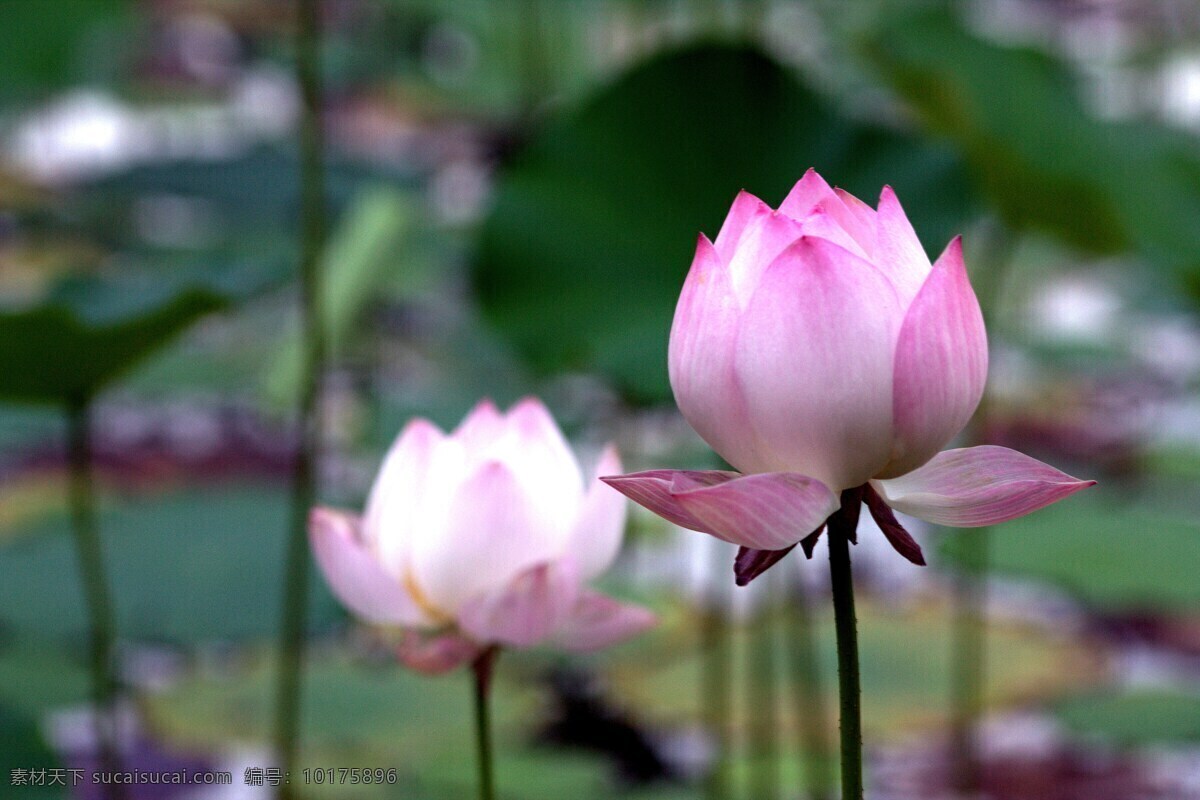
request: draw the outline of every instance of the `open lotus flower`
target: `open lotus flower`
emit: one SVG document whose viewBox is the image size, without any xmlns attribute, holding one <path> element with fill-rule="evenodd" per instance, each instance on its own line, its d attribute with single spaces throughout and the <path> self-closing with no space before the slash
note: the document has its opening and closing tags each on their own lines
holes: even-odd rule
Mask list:
<svg viewBox="0 0 1200 800">
<path fill-rule="evenodd" d="M 405 628 L 398 655 L 410 668 L 438 673 L 472 660 L 493 646 L 527 647 L 543 642 L 574 650 L 598 649 L 643 631 L 656 621 L 650 611 L 616 601 L 586 588 L 584 584 L 608 568 L 619 551 L 627 511 L 625 498 L 598 481 L 585 482 L 579 466 L 547 409 L 535 398 L 520 401 L 504 416 L 488 401 L 481 402 L 449 436 L 424 419 L 411 420 L 391 448 L 375 481 L 363 517 L 326 508 L 314 508 L 310 520 L 310 537 L 315 557 L 335 595 L 355 614 L 368 622 Z M 620 460 L 611 445 L 601 455 L 596 474 L 620 470 Z"/>
<path fill-rule="evenodd" d="M 827 183 L 811 169 L 775 211 L 746 191 L 738 195 L 714 243 L 701 235 L 676 311 L 669 344 L 669 374 L 677 405 L 693 428 L 739 472 L 658 470 L 602 479 L 669 521 L 744 546 L 738 569 L 740 583 L 755 575 L 803 539 L 809 552 L 826 519 L 841 506 L 841 492 L 858 490 L 888 538 L 908 559 L 924 564 L 919 547 L 895 520 L 890 508 L 939 524 L 965 527 L 989 525 L 1022 516 L 1090 485 L 1011 449 L 987 446 L 938 452 L 966 425 L 983 395 L 989 355 L 983 319 L 963 262 L 960 239 L 955 237 L 932 266 L 892 189 L 884 187 L 877 210 Z"/>
</svg>

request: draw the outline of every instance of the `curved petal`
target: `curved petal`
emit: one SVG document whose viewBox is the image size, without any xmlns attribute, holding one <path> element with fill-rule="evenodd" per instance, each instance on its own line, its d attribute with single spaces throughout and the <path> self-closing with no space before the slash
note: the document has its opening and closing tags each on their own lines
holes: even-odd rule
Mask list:
<svg viewBox="0 0 1200 800">
<path fill-rule="evenodd" d="M 370 541 L 383 562 L 393 574 L 402 575 L 407 571 L 411 544 L 414 535 L 427 535 L 440 528 L 448 496 L 453 491 L 459 469 L 461 448 L 450 443 L 439 428 L 427 420 L 417 418 L 407 423 L 389 450 L 370 491 L 362 523 L 364 538 Z"/>
<path fill-rule="evenodd" d="M 931 268 L 928 257 L 891 186 L 885 186 L 882 191 L 875 219 L 877 249 L 875 261 L 897 288 L 903 306 L 907 307 L 925 282 Z"/>
<path fill-rule="evenodd" d="M 732 256 L 749 224 L 754 220 L 762 216 L 771 214 L 772 210 L 767 204 L 749 192 L 742 190 L 737 195 L 719 231 L 714 243 L 714 247 L 724 261 L 728 261 Z"/>
<path fill-rule="evenodd" d="M 888 505 L 904 513 L 937 524 L 955 527 L 976 527 L 990 525 L 1018 518 L 1093 485 L 1096 481 L 1076 479 L 1044 463 L 1011 449 L 997 446 L 980 446 L 945 451 L 937 455 L 924 466 L 899 478 L 871 482 L 874 488 Z"/>
<path fill-rule="evenodd" d="M 687 420 L 710 445 L 723 454 L 736 448 L 756 449 L 744 398 L 734 370 L 733 355 L 738 333 L 740 310 L 729 279 L 729 274 L 712 244 L 700 235 L 695 256 L 677 305 L 669 341 L 668 372 L 676 403 Z"/>
<path fill-rule="evenodd" d="M 734 359 L 735 383 L 741 387 L 754 436 L 746 436 L 740 425 L 728 426 L 725 419 L 697 415 L 691 406 L 680 403 L 681 411 L 700 435 L 741 472 L 796 472 L 816 478 L 835 491 L 863 484 L 887 463 L 892 443 L 892 389 L 893 355 L 902 317 L 891 283 L 873 266 L 827 240 L 805 236 L 768 268 L 745 314 L 740 319 Z"/>
<path fill-rule="evenodd" d="M 482 452 L 502 435 L 505 428 L 504 417 L 490 399 L 486 398 L 478 403 L 449 436 L 461 443 L 467 452 Z"/>
<path fill-rule="evenodd" d="M 560 544 L 565 546 L 565 538 L 572 520 L 576 517 L 584 492 L 583 478 L 578 462 L 549 411 L 538 398 L 526 397 L 513 406 L 505 418 L 505 432 L 491 447 L 477 455 L 477 460 L 496 460 L 505 464 L 518 479 L 527 495 L 535 499 L 540 513 L 556 524 L 562 537 Z"/>
<path fill-rule="evenodd" d="M 714 485 L 697 487 L 677 477 L 671 491 L 673 498 L 686 513 L 702 525 L 701 530 L 733 543 L 760 550 L 778 550 L 794 545 L 821 525 L 840 505 L 839 499 L 826 485 L 815 479 L 793 473 L 761 473 L 741 477 Z"/>
<path fill-rule="evenodd" d="M 568 541 L 567 551 L 579 567 L 581 582 L 587 582 L 606 571 L 615 559 L 621 546 L 628 509 L 626 500 L 620 493 L 599 480 L 599 476 L 617 473 L 621 470 L 621 463 L 615 447 L 610 444 L 604 450 L 595 470 L 596 476 L 586 494 Z"/>
<path fill-rule="evenodd" d="M 677 476 L 685 476 L 685 480 L 696 486 L 711 486 L 738 478 L 738 473 L 726 471 L 686 471 L 665 469 L 646 471 L 624 475 L 603 476 L 599 479 L 635 502 L 676 525 L 692 530 L 703 531 L 702 523 L 690 515 L 670 493 Z"/>
<path fill-rule="evenodd" d="M 565 650 L 586 651 L 606 647 L 637 635 L 653 627 L 658 621 L 657 615 L 643 607 L 622 603 L 602 594 L 588 591 L 580 595 L 572 612 L 554 636 L 554 642 Z"/>
<path fill-rule="evenodd" d="M 397 657 L 405 666 L 418 672 L 429 675 L 441 674 L 473 660 L 481 653 L 483 648 L 478 644 L 465 637 L 451 633 L 426 636 L 414 631 L 406 631 L 396 648 Z"/>
<path fill-rule="evenodd" d="M 506 464 L 491 460 L 479 466 L 471 477 L 461 485 L 451 501 L 445 527 L 414 538 L 412 549 L 412 575 L 430 604 L 452 615 L 470 598 L 505 586 L 520 572 L 538 563 L 558 559 L 564 544 L 565 521 L 547 516 L 545 506 L 527 492 L 524 485 Z"/>
<path fill-rule="evenodd" d="M 908 473 L 930 459 L 967 424 L 981 399 L 987 378 L 988 350 L 983 318 L 963 262 L 960 239 L 955 237 L 939 259 L 905 316 L 896 348 L 893 405 L 893 450 L 888 465 L 875 477 L 890 478 Z"/>
<path fill-rule="evenodd" d="M 802 219 L 810 214 L 817 206 L 826 201 L 837 198 L 835 192 L 814 168 L 809 168 L 798 182 L 793 187 L 779 207 L 779 212 L 787 215 L 795 219 Z"/>
<path fill-rule="evenodd" d="M 794 549 L 795 545 L 777 550 L 761 550 L 741 546 L 735 558 L 734 566 L 735 582 L 738 586 L 746 586 L 764 572 L 784 557 Z"/>
<path fill-rule="evenodd" d="M 354 515 L 317 506 L 310 513 L 308 526 L 310 541 L 315 559 L 333 593 L 354 614 L 371 623 L 416 626 L 426 625 L 432 622 L 403 587 L 400 579 L 386 571 L 359 537 L 359 520 Z"/>
<path fill-rule="evenodd" d="M 519 574 L 507 585 L 471 599 L 462 606 L 459 616 L 459 627 L 476 641 L 520 647 L 531 647 L 551 635 L 567 620 L 576 604 L 580 587 L 577 571 L 569 560 L 556 563 L 543 563 Z"/>
</svg>

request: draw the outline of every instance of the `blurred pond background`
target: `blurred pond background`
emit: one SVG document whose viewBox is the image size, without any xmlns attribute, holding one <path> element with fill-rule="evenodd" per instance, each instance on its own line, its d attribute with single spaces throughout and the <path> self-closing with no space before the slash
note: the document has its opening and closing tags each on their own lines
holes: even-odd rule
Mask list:
<svg viewBox="0 0 1200 800">
<path fill-rule="evenodd" d="M 931 256 L 959 232 L 989 325 L 992 364 L 987 399 L 964 440 L 1014 446 L 1101 486 L 992 532 L 950 532 L 907 520 L 932 563 L 922 570 L 899 558 L 867 521 L 854 554 L 859 583 L 870 798 L 1200 799 L 1200 61 L 1200 7 L 1190 0 L 1003 0 L 951 3 L 814 0 L 324 0 L 320 5 L 328 244 L 319 261 L 329 361 L 322 373 L 318 498 L 358 509 L 387 445 L 413 414 L 453 427 L 478 399 L 541 395 L 585 455 L 615 439 L 629 469 L 718 466 L 673 408 L 666 373 L 667 331 L 699 230 L 712 236 L 741 188 L 776 206 L 808 167 L 873 204 L 883 183 L 893 185 Z M 246 767 L 271 768 L 278 637 L 303 365 L 297 272 L 301 204 L 294 4 L 280 0 L 4 0 L 0 30 L 0 797 L 64 798 L 69 787 L 21 785 L 19 771 L 92 765 L 87 611 L 72 538 L 70 456 L 89 456 L 113 607 L 124 748 L 139 769 L 229 769 L 232 787 L 130 787 L 131 798 L 258 798 L 271 789 L 243 786 Z M 732 551 L 633 508 L 625 548 L 606 588 L 658 610 L 662 626 L 632 642 L 586 658 L 536 651 L 505 656 L 497 676 L 498 779 L 502 798 L 810 797 L 832 760 L 834 662 L 825 559 L 792 556 L 746 590 L 732 587 Z M 299 766 L 395 768 L 395 785 L 293 785 L 297 797 L 451 799 L 475 792 L 466 673 L 431 679 L 400 670 L 389 652 L 389 633 L 356 627 L 312 575 Z"/>
</svg>

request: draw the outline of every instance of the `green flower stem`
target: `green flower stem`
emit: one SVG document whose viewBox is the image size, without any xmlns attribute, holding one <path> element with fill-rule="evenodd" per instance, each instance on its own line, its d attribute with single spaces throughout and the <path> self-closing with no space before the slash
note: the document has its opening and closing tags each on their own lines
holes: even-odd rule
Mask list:
<svg viewBox="0 0 1200 800">
<path fill-rule="evenodd" d="M 114 612 L 96 518 L 91 448 L 90 401 L 86 398 L 77 398 L 68 403 L 67 411 L 70 512 L 90 630 L 90 651 L 96 736 L 101 770 L 108 772 L 120 771 L 119 734 L 115 704 L 117 685 L 114 654 L 115 634 Z M 104 790 L 106 797 L 116 800 L 125 795 L 121 784 L 109 783 Z"/>
<path fill-rule="evenodd" d="M 850 502 L 859 504 L 859 493 L 853 489 L 843 493 L 843 506 L 828 519 L 828 541 L 835 622 L 839 685 L 842 800 L 863 800 L 863 786 L 861 715 L 861 694 L 855 608 L 850 553 L 850 540 L 855 534 L 854 527 L 857 517 L 857 507 L 849 514 L 847 507 Z"/>
<path fill-rule="evenodd" d="M 300 127 L 301 230 L 299 278 L 304 342 L 298 408 L 299 445 L 293 481 L 290 523 L 285 565 L 285 580 L 280 638 L 280 668 L 276 700 L 275 745 L 285 774 L 294 771 L 299 738 L 301 679 L 307 613 L 310 563 L 307 532 L 307 516 L 315 498 L 316 466 L 319 441 L 319 412 L 320 380 L 325 358 L 319 267 L 326 236 L 319 54 L 320 32 L 320 0 L 297 0 L 297 76 L 303 103 Z M 283 800 L 294 796 L 295 781 L 280 788 Z"/>
<path fill-rule="evenodd" d="M 778 800 L 782 793 L 778 746 L 779 728 L 776 660 L 778 647 L 775 580 L 777 573 L 769 571 L 758 578 L 765 600 L 759 623 L 760 635 L 750 651 L 750 668 L 747 672 L 750 706 L 752 710 L 750 726 L 751 748 L 750 795 L 757 800 Z"/>
<path fill-rule="evenodd" d="M 955 612 L 953 636 L 952 681 L 951 759 L 953 788 L 963 795 L 971 795 L 978 788 L 979 766 L 974 729 L 984 707 L 986 644 L 987 579 L 989 556 L 989 532 L 986 528 L 955 533 L 962 538 L 963 564 L 954 584 Z"/>
<path fill-rule="evenodd" d="M 700 685 L 701 695 L 700 699 L 707 727 L 715 739 L 713 766 L 706 778 L 704 788 L 704 800 L 725 800 L 731 796 L 729 768 L 730 764 L 733 686 L 731 677 L 732 651 L 731 632 L 727 616 L 731 583 L 726 581 L 716 581 L 705 601 L 700 632 L 703 655 Z M 728 550 L 723 547 L 714 547 L 715 558 L 720 572 L 728 569 Z"/>
<path fill-rule="evenodd" d="M 809 599 L 802 583 L 797 580 L 790 594 L 789 612 L 790 630 L 790 662 L 797 717 L 800 727 L 801 746 L 804 756 L 803 774 L 808 800 L 829 800 L 834 783 L 830 757 L 831 749 L 827 734 L 826 722 L 828 718 L 825 706 L 818 650 Z"/>
<path fill-rule="evenodd" d="M 494 781 L 494 763 L 489 700 L 492 674 L 499 650 L 494 647 L 483 652 L 472 664 L 474 692 L 475 730 L 478 761 L 478 783 L 480 800 L 495 800 Z"/>
</svg>

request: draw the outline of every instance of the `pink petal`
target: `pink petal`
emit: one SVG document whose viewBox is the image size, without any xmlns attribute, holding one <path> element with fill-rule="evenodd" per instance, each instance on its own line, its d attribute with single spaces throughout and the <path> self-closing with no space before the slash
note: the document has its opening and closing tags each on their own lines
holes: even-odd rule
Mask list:
<svg viewBox="0 0 1200 800">
<path fill-rule="evenodd" d="M 734 349 L 738 335 L 740 308 L 733 292 L 728 273 L 713 245 L 702 235 L 698 241 L 696 254 L 678 302 L 670 335 L 668 364 L 670 381 L 677 405 L 694 429 L 716 450 L 724 455 L 745 450 L 748 458 L 758 449 L 756 435 L 750 425 L 747 408 L 734 368 Z"/>
<path fill-rule="evenodd" d="M 760 199 L 743 190 L 738 193 L 724 222 L 716 238 L 714 245 L 722 260 L 727 262 L 732 256 L 749 224 L 754 220 L 772 213 L 772 209 Z"/>
<path fill-rule="evenodd" d="M 869 254 L 839 222 L 822 207 L 818 207 L 809 216 L 804 219 L 803 225 L 804 235 L 825 239 L 847 250 L 853 254 L 865 260 L 869 260 Z"/>
<path fill-rule="evenodd" d="M 521 573 L 505 586 L 472 599 L 463 605 L 459 615 L 459 627 L 476 641 L 487 643 L 498 643 L 518 647 L 529 647 L 538 643 L 557 630 L 572 613 L 579 595 L 580 585 L 577 572 L 568 560 L 557 564 L 543 563 Z"/>
<path fill-rule="evenodd" d="M 822 177 L 811 167 L 794 186 L 779 207 L 779 211 L 795 219 L 802 219 L 810 214 L 821 203 L 837 197 L 834 191 Z"/>
<path fill-rule="evenodd" d="M 744 546 L 740 547 L 734 562 L 735 583 L 739 586 L 745 586 L 791 552 L 795 545 L 777 550 L 761 550 L 750 548 Z"/>
<path fill-rule="evenodd" d="M 554 642 L 566 650 L 583 651 L 600 649 L 640 634 L 657 624 L 657 616 L 649 610 L 639 606 L 622 603 L 600 593 L 586 591 L 580 595 L 571 614 L 555 634 Z"/>
<path fill-rule="evenodd" d="M 816 478 L 836 491 L 864 483 L 886 464 L 891 451 L 893 354 L 902 316 L 892 285 L 875 267 L 825 239 L 804 237 L 776 260 L 766 272 L 736 331 L 735 386 L 740 387 L 753 435 L 746 434 L 739 420 L 730 425 L 725 418 L 699 415 L 690 405 L 680 402 L 680 409 L 698 433 L 737 469 L 745 473 L 796 472 Z"/>
<path fill-rule="evenodd" d="M 478 644 L 465 637 L 455 634 L 436 634 L 431 636 L 423 635 L 415 631 L 406 631 L 396 649 L 396 654 L 403 665 L 423 674 L 433 675 L 443 673 L 473 660 L 481 653 L 483 648 Z"/>
<path fill-rule="evenodd" d="M 779 550 L 793 545 L 822 525 L 828 516 L 840 506 L 838 497 L 820 481 L 793 473 L 762 473 L 740 477 L 710 486 L 696 486 L 677 476 L 670 493 L 686 514 L 701 524 L 701 530 L 733 543 L 760 550 Z"/>
<path fill-rule="evenodd" d="M 414 626 L 425 625 L 431 622 L 403 587 L 400 579 L 384 569 L 371 551 L 359 538 L 359 519 L 354 515 L 318 506 L 310 512 L 308 528 L 311 546 L 317 563 L 335 596 L 355 615 L 371 623 Z"/>
<path fill-rule="evenodd" d="M 489 461 L 479 465 L 473 475 L 460 485 L 449 503 L 446 523 L 438 528 L 420 532 L 412 544 L 413 577 L 432 604 L 452 615 L 468 599 L 505 586 L 519 573 L 538 563 L 557 559 L 563 551 L 567 521 L 547 514 L 542 498 L 535 496 L 507 465 L 498 461 Z"/>
<path fill-rule="evenodd" d="M 898 478 L 871 482 L 873 486 L 887 504 L 902 512 L 937 524 L 955 527 L 977 527 L 995 524 L 1023 516 L 1095 484 L 1092 480 L 1078 480 L 1044 463 L 1011 449 L 994 445 L 943 451 L 919 469 Z"/>
<path fill-rule="evenodd" d="M 579 568 L 581 581 L 586 582 L 606 571 L 615 559 L 620 549 L 627 513 L 627 502 L 619 492 L 597 479 L 592 480 L 569 538 L 567 550 Z M 616 474 L 621 470 L 621 462 L 614 446 L 610 445 L 605 449 L 595 470 L 596 476 Z"/>
<path fill-rule="evenodd" d="M 898 553 L 911 562 L 919 566 L 925 566 L 926 562 L 919 544 L 897 520 L 892 510 L 868 483 L 863 498 L 874 520 L 888 541 Z"/>
<path fill-rule="evenodd" d="M 504 417 L 491 400 L 485 398 L 479 402 L 450 435 L 451 438 L 461 442 L 468 452 L 478 452 L 488 447 L 504 433 Z"/>
<path fill-rule="evenodd" d="M 527 489 L 536 492 L 553 501 L 561 501 L 553 513 L 573 515 L 583 491 L 583 478 L 578 462 L 549 411 L 537 397 L 526 397 L 512 407 L 506 416 L 507 436 L 487 455 L 505 461 L 525 484 Z"/>
<path fill-rule="evenodd" d="M 803 235 L 805 231 L 803 223 L 784 214 L 772 212 L 768 208 L 766 213 L 759 213 L 748 224 L 742 234 L 735 250 L 729 256 L 721 255 L 734 293 L 740 306 L 744 307 L 755 290 L 762 274 L 776 258 Z"/>
<path fill-rule="evenodd" d="M 438 427 L 427 420 L 418 418 L 407 423 L 387 453 L 369 494 L 362 522 L 364 537 L 372 542 L 380 557 L 394 574 L 403 575 L 409 568 L 409 552 L 414 532 L 435 527 L 444 504 L 438 501 L 448 489 L 447 478 L 457 468 L 456 449 L 446 447 L 446 437 Z"/>
<path fill-rule="evenodd" d="M 702 523 L 690 515 L 670 493 L 678 475 L 685 475 L 691 486 L 715 485 L 739 477 L 738 473 L 726 471 L 711 471 L 697 472 L 663 469 L 620 475 L 603 476 L 599 479 L 635 502 L 676 525 L 693 530 L 702 531 Z"/>
<path fill-rule="evenodd" d="M 899 293 L 902 305 L 906 307 L 924 284 L 931 268 L 928 257 L 897 198 L 890 186 L 884 186 L 875 218 L 877 248 L 875 261 L 893 282 Z"/>
<path fill-rule="evenodd" d="M 938 260 L 905 316 L 896 350 L 893 405 L 895 442 L 890 462 L 877 477 L 888 478 L 905 474 L 926 462 L 966 425 L 981 399 L 987 375 L 988 357 L 986 333 L 980 307 L 970 284 L 962 257 L 960 239 L 955 238 Z"/>
</svg>

